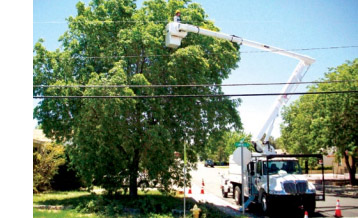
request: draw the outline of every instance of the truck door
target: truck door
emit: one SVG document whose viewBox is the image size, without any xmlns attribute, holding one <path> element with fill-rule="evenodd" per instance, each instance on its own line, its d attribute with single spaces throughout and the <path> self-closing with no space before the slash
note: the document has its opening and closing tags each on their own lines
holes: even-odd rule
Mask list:
<svg viewBox="0 0 358 218">
<path fill-rule="evenodd" d="M 255 189 L 255 194 L 258 193 L 258 189 L 259 191 L 262 184 L 263 175 L 262 168 L 262 161 L 260 161 L 256 162 L 255 176 L 254 174 L 253 178 L 253 182 Z"/>
<path fill-rule="evenodd" d="M 247 164 L 247 176 L 248 180 L 247 178 L 248 183 L 247 184 L 248 190 L 248 194 L 251 195 L 252 195 L 253 190 L 254 186 L 254 177 L 253 179 L 255 172 L 255 163 L 253 162 L 249 162 L 251 163 Z"/>
<path fill-rule="evenodd" d="M 256 195 L 258 190 L 256 184 L 257 178 L 258 180 L 259 174 L 257 172 L 257 168 L 258 162 L 250 162 L 248 165 L 248 182 L 249 191 L 250 195 Z"/>
</svg>

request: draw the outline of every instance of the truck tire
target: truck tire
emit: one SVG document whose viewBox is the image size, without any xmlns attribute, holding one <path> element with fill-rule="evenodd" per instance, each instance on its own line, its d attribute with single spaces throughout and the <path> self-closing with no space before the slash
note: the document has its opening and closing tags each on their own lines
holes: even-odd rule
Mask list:
<svg viewBox="0 0 358 218">
<path fill-rule="evenodd" d="M 270 212 L 271 208 L 271 203 L 268 201 L 267 196 L 265 193 L 263 193 L 261 199 L 261 209 L 264 214 L 268 214 Z"/>
<path fill-rule="evenodd" d="M 241 190 L 239 186 L 235 186 L 234 191 L 234 198 L 237 205 L 242 205 L 242 203 Z"/>
</svg>

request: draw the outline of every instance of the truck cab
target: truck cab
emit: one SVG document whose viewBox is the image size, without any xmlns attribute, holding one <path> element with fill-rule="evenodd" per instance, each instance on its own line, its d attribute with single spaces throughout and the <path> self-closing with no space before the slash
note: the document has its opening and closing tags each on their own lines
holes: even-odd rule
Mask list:
<svg viewBox="0 0 358 218">
<path fill-rule="evenodd" d="M 249 191 L 251 194 L 255 195 L 256 201 L 261 204 L 261 207 L 264 212 L 268 212 L 272 207 L 273 203 L 280 205 L 294 205 L 298 207 L 301 206 L 311 214 L 315 209 L 316 190 L 314 185 L 308 181 L 305 175 L 303 175 L 299 162 L 296 158 L 290 157 L 277 157 L 267 160 L 267 158 L 262 157 L 252 161 L 253 164 L 249 164 L 248 171 L 250 174 L 248 183 Z M 249 167 L 253 165 L 253 170 Z"/>
</svg>

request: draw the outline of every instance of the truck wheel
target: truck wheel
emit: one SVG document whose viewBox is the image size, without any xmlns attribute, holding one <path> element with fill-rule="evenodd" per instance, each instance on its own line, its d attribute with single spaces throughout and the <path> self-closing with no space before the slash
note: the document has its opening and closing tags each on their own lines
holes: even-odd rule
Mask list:
<svg viewBox="0 0 358 218">
<path fill-rule="evenodd" d="M 228 196 L 228 192 L 225 192 L 224 188 L 222 188 L 222 196 L 225 198 L 229 197 Z"/>
<path fill-rule="evenodd" d="M 267 198 L 267 196 L 264 192 L 264 194 L 262 194 L 261 201 L 261 207 L 262 211 L 264 214 L 268 214 L 270 210 L 270 205 Z"/>
<path fill-rule="evenodd" d="M 239 186 L 235 186 L 234 193 L 234 198 L 237 205 L 242 205 L 242 200 L 240 187 Z"/>
</svg>

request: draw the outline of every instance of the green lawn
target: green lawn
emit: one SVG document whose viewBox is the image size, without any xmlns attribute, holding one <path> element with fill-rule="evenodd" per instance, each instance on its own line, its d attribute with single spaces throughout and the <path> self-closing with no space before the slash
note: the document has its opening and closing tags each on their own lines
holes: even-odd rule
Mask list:
<svg viewBox="0 0 358 218">
<path fill-rule="evenodd" d="M 59 205 L 68 206 L 74 207 L 78 205 L 88 201 L 95 198 L 89 192 L 81 191 L 73 191 L 69 192 L 53 192 L 38 194 L 33 194 L 33 205 L 51 205 L 55 206 Z M 39 209 L 33 208 L 33 217 L 36 218 L 77 218 L 81 217 L 96 218 L 102 218 L 102 217 L 93 213 L 81 213 L 75 209 L 55 210 Z"/>
<path fill-rule="evenodd" d="M 183 207 L 183 200 L 182 196 L 163 195 L 159 191 L 139 192 L 139 196 L 136 198 L 132 198 L 128 196 L 113 196 L 111 197 L 99 194 L 94 194 L 84 191 L 72 191 L 68 192 L 51 192 L 33 195 L 33 204 L 38 205 L 65 206 L 66 208 L 62 210 L 54 210 L 33 208 L 33 218 L 68 218 L 86 217 L 93 218 L 134 218 L 138 217 L 153 218 L 178 218 L 183 216 L 180 214 L 172 214 L 173 210 L 182 211 Z M 228 218 L 232 217 L 221 212 L 212 205 L 197 203 L 198 206 L 206 216 L 200 216 L 208 218 L 212 217 L 215 218 L 219 217 Z M 187 213 L 187 217 L 190 217 L 190 210 L 196 202 L 191 199 L 187 199 L 186 203 Z"/>
<path fill-rule="evenodd" d="M 75 210 L 44 210 L 34 209 L 33 213 L 33 217 L 36 218 L 107 218 L 107 216 L 99 215 L 91 213 L 82 213 L 78 212 Z M 145 215 L 145 217 L 152 218 L 175 218 L 174 216 L 168 215 L 148 214 L 150 215 Z M 141 215 L 130 215 L 126 214 L 128 215 L 117 215 L 112 217 L 121 218 L 137 218 L 144 217 Z"/>
<path fill-rule="evenodd" d="M 86 214 L 80 213 L 75 210 L 42 210 L 33 208 L 33 217 L 40 218 L 78 218 L 82 217 L 91 218 L 101 218 L 103 217 L 95 214 Z"/>
<path fill-rule="evenodd" d="M 76 205 L 80 203 L 89 199 L 93 199 L 95 197 L 91 195 L 91 193 L 84 191 L 72 191 L 68 192 L 50 192 L 38 194 L 34 194 L 33 197 L 33 204 L 36 205 L 63 205 L 67 206 L 72 205 Z"/>
<path fill-rule="evenodd" d="M 228 169 L 230 167 L 228 166 L 215 166 L 215 168 L 217 168 Z"/>
</svg>

